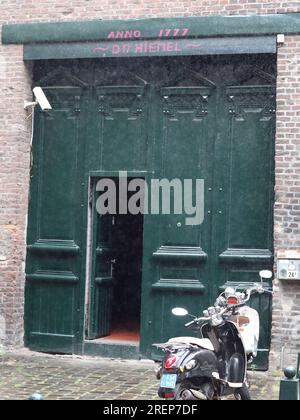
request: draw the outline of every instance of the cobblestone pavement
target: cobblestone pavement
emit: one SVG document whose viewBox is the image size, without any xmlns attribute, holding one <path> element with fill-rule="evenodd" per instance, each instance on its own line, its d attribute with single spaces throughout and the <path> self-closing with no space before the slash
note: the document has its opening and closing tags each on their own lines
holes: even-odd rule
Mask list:
<svg viewBox="0 0 300 420">
<path fill-rule="evenodd" d="M 147 361 L 128 361 L 69 356 L 54 356 L 30 352 L 23 350 L 18 352 L 0 353 L 0 400 L 25 400 L 34 393 L 41 393 L 46 400 L 158 400 L 157 393 L 158 382 L 155 378 L 154 371 L 154 363 Z M 278 392 L 276 383 L 267 381 L 264 374 L 255 374 L 255 378 L 251 378 L 253 399 L 276 399 Z"/>
</svg>

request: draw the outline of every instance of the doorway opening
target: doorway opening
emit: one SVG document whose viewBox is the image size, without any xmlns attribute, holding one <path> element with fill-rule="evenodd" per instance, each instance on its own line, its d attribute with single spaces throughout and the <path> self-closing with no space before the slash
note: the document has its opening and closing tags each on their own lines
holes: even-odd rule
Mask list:
<svg viewBox="0 0 300 420">
<path fill-rule="evenodd" d="M 113 244 L 115 264 L 114 269 L 114 278 L 115 284 L 113 296 L 112 319 L 112 329 L 111 338 L 121 339 L 131 341 L 139 341 L 141 305 L 141 289 L 142 267 L 143 245 L 143 215 L 116 215 L 115 220 L 113 238 Z"/>
<path fill-rule="evenodd" d="M 116 187 L 116 213 L 101 215 L 96 211 L 96 203 L 100 195 L 96 187 L 99 178 L 92 181 L 91 186 L 90 213 L 90 233 L 88 257 L 89 263 L 89 278 L 86 333 L 87 340 L 98 340 L 102 342 L 124 343 L 125 342 L 138 344 L 140 340 L 141 295 L 143 256 L 143 236 L 144 216 L 140 214 L 134 215 L 129 213 L 121 214 L 119 208 L 119 178 L 108 178 L 113 181 Z M 134 193 L 128 192 L 128 201 Z M 128 178 L 127 183 L 137 178 Z"/>
</svg>

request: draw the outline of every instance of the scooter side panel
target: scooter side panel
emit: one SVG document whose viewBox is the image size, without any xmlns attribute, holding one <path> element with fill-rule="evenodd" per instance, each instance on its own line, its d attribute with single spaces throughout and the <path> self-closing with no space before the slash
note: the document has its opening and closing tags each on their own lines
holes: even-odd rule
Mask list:
<svg viewBox="0 0 300 420">
<path fill-rule="evenodd" d="M 197 363 L 196 367 L 190 371 L 185 371 L 185 375 L 187 378 L 200 377 L 206 377 L 210 378 L 214 377 L 213 373 L 214 374 L 218 373 L 218 362 L 217 357 L 215 353 L 209 350 L 202 349 L 195 352 L 188 357 L 184 362 L 187 363 L 191 360 L 196 359 Z"/>
</svg>

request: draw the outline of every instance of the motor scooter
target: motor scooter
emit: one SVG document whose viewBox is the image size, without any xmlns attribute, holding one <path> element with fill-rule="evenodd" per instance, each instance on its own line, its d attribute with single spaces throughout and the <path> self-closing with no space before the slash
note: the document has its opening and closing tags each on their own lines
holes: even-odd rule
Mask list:
<svg viewBox="0 0 300 420">
<path fill-rule="evenodd" d="M 261 282 L 241 293 L 242 286 L 235 288 L 227 288 L 217 299 L 214 305 L 203 312 L 203 317 L 197 317 L 188 314 L 188 311 L 183 308 L 173 308 L 172 313 L 176 316 L 189 316 L 194 319 L 184 325 L 197 331 L 201 338 L 197 338 L 188 336 L 171 338 L 167 343 L 153 344 L 156 348 L 161 349 L 166 355 L 157 372 L 157 377 L 160 381 L 158 394 L 161 398 L 171 400 L 217 400 L 233 395 L 235 399 L 246 400 L 251 400 L 247 378 L 247 368 L 257 355 L 260 327 L 260 321 L 258 312 L 247 305 L 252 295 L 266 293 L 272 295 L 272 291 L 263 288 L 263 279 L 272 279 L 272 272 L 264 269 L 260 274 Z"/>
</svg>

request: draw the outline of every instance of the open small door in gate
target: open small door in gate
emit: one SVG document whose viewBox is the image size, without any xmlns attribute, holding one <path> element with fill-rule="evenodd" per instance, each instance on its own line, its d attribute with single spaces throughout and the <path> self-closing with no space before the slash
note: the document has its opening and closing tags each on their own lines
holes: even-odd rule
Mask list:
<svg viewBox="0 0 300 420">
<path fill-rule="evenodd" d="M 112 214 L 101 215 L 96 212 L 96 201 L 100 193 L 96 191 L 96 181 L 91 185 L 92 192 L 90 202 L 90 227 L 88 260 L 89 284 L 87 292 L 86 333 L 86 339 L 91 340 L 102 338 L 121 341 L 139 341 L 141 306 L 141 290 L 143 246 L 143 215 L 119 214 Z M 118 191 L 118 178 L 113 178 L 117 185 L 116 191 Z"/>
</svg>

